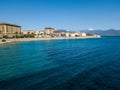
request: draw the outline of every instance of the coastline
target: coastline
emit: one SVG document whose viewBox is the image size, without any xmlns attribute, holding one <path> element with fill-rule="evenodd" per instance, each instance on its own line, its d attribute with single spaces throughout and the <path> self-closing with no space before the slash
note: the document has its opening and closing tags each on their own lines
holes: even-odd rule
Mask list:
<svg viewBox="0 0 120 90">
<path fill-rule="evenodd" d="M 100 37 L 91 36 L 87 36 L 85 37 L 55 37 L 41 38 L 20 38 L 10 39 L 6 39 L 5 38 L 6 42 L 2 42 L 2 39 L 0 39 L 0 44 L 8 43 L 17 42 L 24 42 L 31 41 L 35 41 L 48 40 L 56 40 L 69 39 L 80 39 L 93 38 L 102 38 Z"/>
</svg>

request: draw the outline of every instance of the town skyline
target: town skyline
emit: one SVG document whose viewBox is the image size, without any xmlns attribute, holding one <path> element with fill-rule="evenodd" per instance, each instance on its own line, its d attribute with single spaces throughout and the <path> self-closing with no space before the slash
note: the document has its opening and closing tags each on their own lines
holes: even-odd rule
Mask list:
<svg viewBox="0 0 120 90">
<path fill-rule="evenodd" d="M 45 30 L 24 30 L 24 32 L 21 28 L 23 27 L 20 25 L 8 23 L 0 22 L 0 38 L 57 38 L 55 37 L 60 38 L 66 37 L 68 38 L 73 37 L 71 38 L 81 37 L 79 38 L 84 37 L 100 37 L 100 35 L 88 33 L 86 33 L 78 31 L 71 32 L 69 31 L 61 31 L 56 29 L 52 27 L 47 27 L 43 29 Z"/>
</svg>

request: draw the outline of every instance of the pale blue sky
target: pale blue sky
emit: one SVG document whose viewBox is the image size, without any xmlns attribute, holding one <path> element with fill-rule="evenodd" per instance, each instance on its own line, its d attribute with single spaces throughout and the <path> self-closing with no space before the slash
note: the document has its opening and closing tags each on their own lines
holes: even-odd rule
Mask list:
<svg viewBox="0 0 120 90">
<path fill-rule="evenodd" d="M 101 29 L 109 29 L 111 28 L 120 29 L 120 0 L 0 0 L 0 22 L 7 22 L 15 24 L 21 25 L 23 30 L 26 29 L 42 29 L 49 26 L 58 29 L 74 30 L 78 30 L 90 28 Z"/>
</svg>

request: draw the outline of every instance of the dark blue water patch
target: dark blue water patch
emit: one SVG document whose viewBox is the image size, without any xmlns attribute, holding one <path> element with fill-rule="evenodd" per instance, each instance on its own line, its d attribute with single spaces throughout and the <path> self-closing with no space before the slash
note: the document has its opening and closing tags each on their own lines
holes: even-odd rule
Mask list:
<svg viewBox="0 0 120 90">
<path fill-rule="evenodd" d="M 96 39 L 80 39 L 64 40 L 44 41 L 24 42 L 13 44 L 5 44 L 0 46 L 0 90 L 118 90 L 120 89 L 119 84 L 120 86 L 120 67 L 119 69 L 120 63 L 120 55 L 119 57 L 120 49 L 120 37 L 102 37 L 104 38 Z"/>
<path fill-rule="evenodd" d="M 71 79 L 67 81 L 64 83 L 62 83 L 53 87 L 53 88 L 50 89 L 53 90 L 119 90 L 120 88 L 120 76 L 119 78 L 120 74 L 120 66 L 119 68 L 120 60 L 119 62 L 115 61 L 117 62 L 113 62 L 107 63 L 103 65 L 89 69 L 78 74 Z"/>
</svg>

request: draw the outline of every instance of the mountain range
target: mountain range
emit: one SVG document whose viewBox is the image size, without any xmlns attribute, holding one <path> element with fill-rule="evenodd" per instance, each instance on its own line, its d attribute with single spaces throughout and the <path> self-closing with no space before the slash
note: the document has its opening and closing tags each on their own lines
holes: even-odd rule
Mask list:
<svg viewBox="0 0 120 90">
<path fill-rule="evenodd" d="M 110 29 L 108 30 L 84 30 L 80 31 L 83 32 L 91 34 L 97 34 L 103 36 L 120 36 L 120 30 Z"/>
<path fill-rule="evenodd" d="M 110 29 L 106 30 L 80 30 L 80 32 L 84 32 L 88 34 L 97 34 L 103 36 L 120 36 L 120 30 L 113 29 Z M 60 32 L 67 32 L 69 31 L 65 30 L 60 29 L 62 30 L 59 29 Z M 68 32 L 72 32 L 74 31 L 70 31 Z"/>
</svg>

